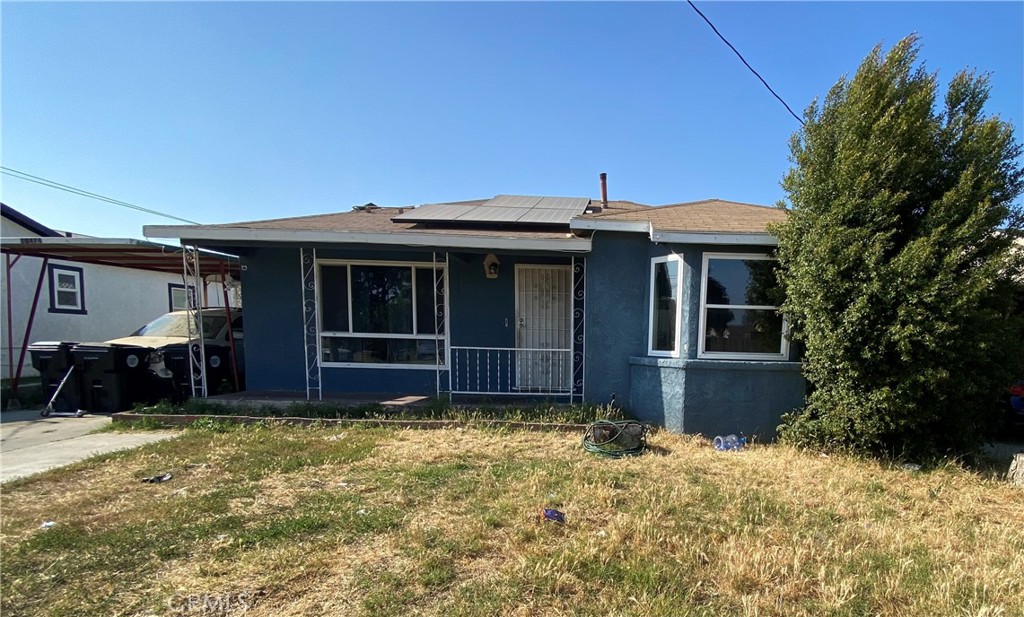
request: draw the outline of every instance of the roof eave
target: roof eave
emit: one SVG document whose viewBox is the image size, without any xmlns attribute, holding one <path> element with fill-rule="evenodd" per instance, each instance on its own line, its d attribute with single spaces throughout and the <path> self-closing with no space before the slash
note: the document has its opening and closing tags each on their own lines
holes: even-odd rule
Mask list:
<svg viewBox="0 0 1024 617">
<path fill-rule="evenodd" d="M 585 253 L 591 250 L 590 238 L 569 237 L 565 238 L 536 238 L 516 236 L 484 236 L 420 232 L 367 232 L 234 228 L 227 227 L 209 228 L 189 226 L 144 226 L 144 236 L 160 238 L 179 238 L 184 242 L 212 241 L 233 242 L 332 244 L 365 244 L 493 250 L 539 250 L 578 253 Z"/>
<path fill-rule="evenodd" d="M 774 235 L 764 232 L 703 232 L 681 231 L 662 231 L 652 230 L 651 241 L 659 243 L 698 244 L 721 245 L 745 245 L 776 246 L 779 242 Z"/>
<path fill-rule="evenodd" d="M 573 218 L 570 222 L 570 229 L 574 231 L 597 231 L 599 230 L 638 233 L 652 233 L 652 228 L 650 222 L 646 221 L 618 221 L 583 218 Z"/>
</svg>

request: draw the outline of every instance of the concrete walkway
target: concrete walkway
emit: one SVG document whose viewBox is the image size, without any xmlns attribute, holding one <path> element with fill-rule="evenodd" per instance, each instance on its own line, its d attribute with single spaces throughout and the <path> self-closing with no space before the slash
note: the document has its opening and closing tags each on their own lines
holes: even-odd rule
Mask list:
<svg viewBox="0 0 1024 617">
<path fill-rule="evenodd" d="M 97 434 L 87 434 L 109 424 L 111 420 L 109 416 L 99 415 L 87 415 L 81 418 L 53 416 L 42 418 L 37 410 L 3 412 L 0 416 L 0 483 L 79 461 L 98 454 L 136 447 L 175 436 L 177 431 L 151 431 L 135 433 L 106 432 Z"/>
</svg>

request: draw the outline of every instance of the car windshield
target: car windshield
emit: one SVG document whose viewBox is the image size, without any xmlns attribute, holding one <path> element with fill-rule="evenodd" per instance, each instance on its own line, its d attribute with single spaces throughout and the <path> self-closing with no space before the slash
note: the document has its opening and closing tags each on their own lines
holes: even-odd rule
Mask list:
<svg viewBox="0 0 1024 617">
<path fill-rule="evenodd" d="M 188 313 L 169 313 L 158 318 L 134 332 L 131 336 L 147 336 L 188 338 Z M 203 315 L 203 331 L 206 338 L 215 337 L 225 325 L 225 317 L 221 315 Z"/>
</svg>

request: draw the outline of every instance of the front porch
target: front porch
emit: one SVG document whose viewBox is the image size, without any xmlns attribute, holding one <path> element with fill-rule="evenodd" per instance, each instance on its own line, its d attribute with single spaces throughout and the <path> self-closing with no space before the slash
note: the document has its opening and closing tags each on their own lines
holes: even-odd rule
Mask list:
<svg viewBox="0 0 1024 617">
<path fill-rule="evenodd" d="M 560 254 L 433 251 L 384 260 L 335 249 L 303 248 L 300 252 L 303 299 L 302 308 L 306 400 L 324 400 L 357 392 L 401 390 L 435 398 L 448 397 L 456 404 L 484 399 L 583 401 L 584 376 L 585 258 Z"/>
</svg>

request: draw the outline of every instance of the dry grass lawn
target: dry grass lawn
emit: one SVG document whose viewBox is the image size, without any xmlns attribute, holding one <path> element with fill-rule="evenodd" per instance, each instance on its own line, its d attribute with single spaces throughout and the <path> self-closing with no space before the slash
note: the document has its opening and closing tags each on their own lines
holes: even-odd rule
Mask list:
<svg viewBox="0 0 1024 617">
<path fill-rule="evenodd" d="M 851 458 L 824 457 L 780 446 L 753 446 L 740 453 L 715 453 L 705 440 L 662 433 L 651 438 L 654 450 L 638 458 L 614 460 L 583 453 L 576 435 L 468 430 L 309 429 L 254 427 L 221 431 L 189 429 L 178 438 L 5 485 L 2 500 L 2 615 L 244 615 L 261 616 L 370 615 L 1024 615 L 1024 491 L 952 466 L 922 473 Z M 541 507 L 555 507 L 566 513 L 567 525 L 538 521 Z M 175 477 L 164 484 L 142 484 L 138 478 L 168 471 Z"/>
</svg>

